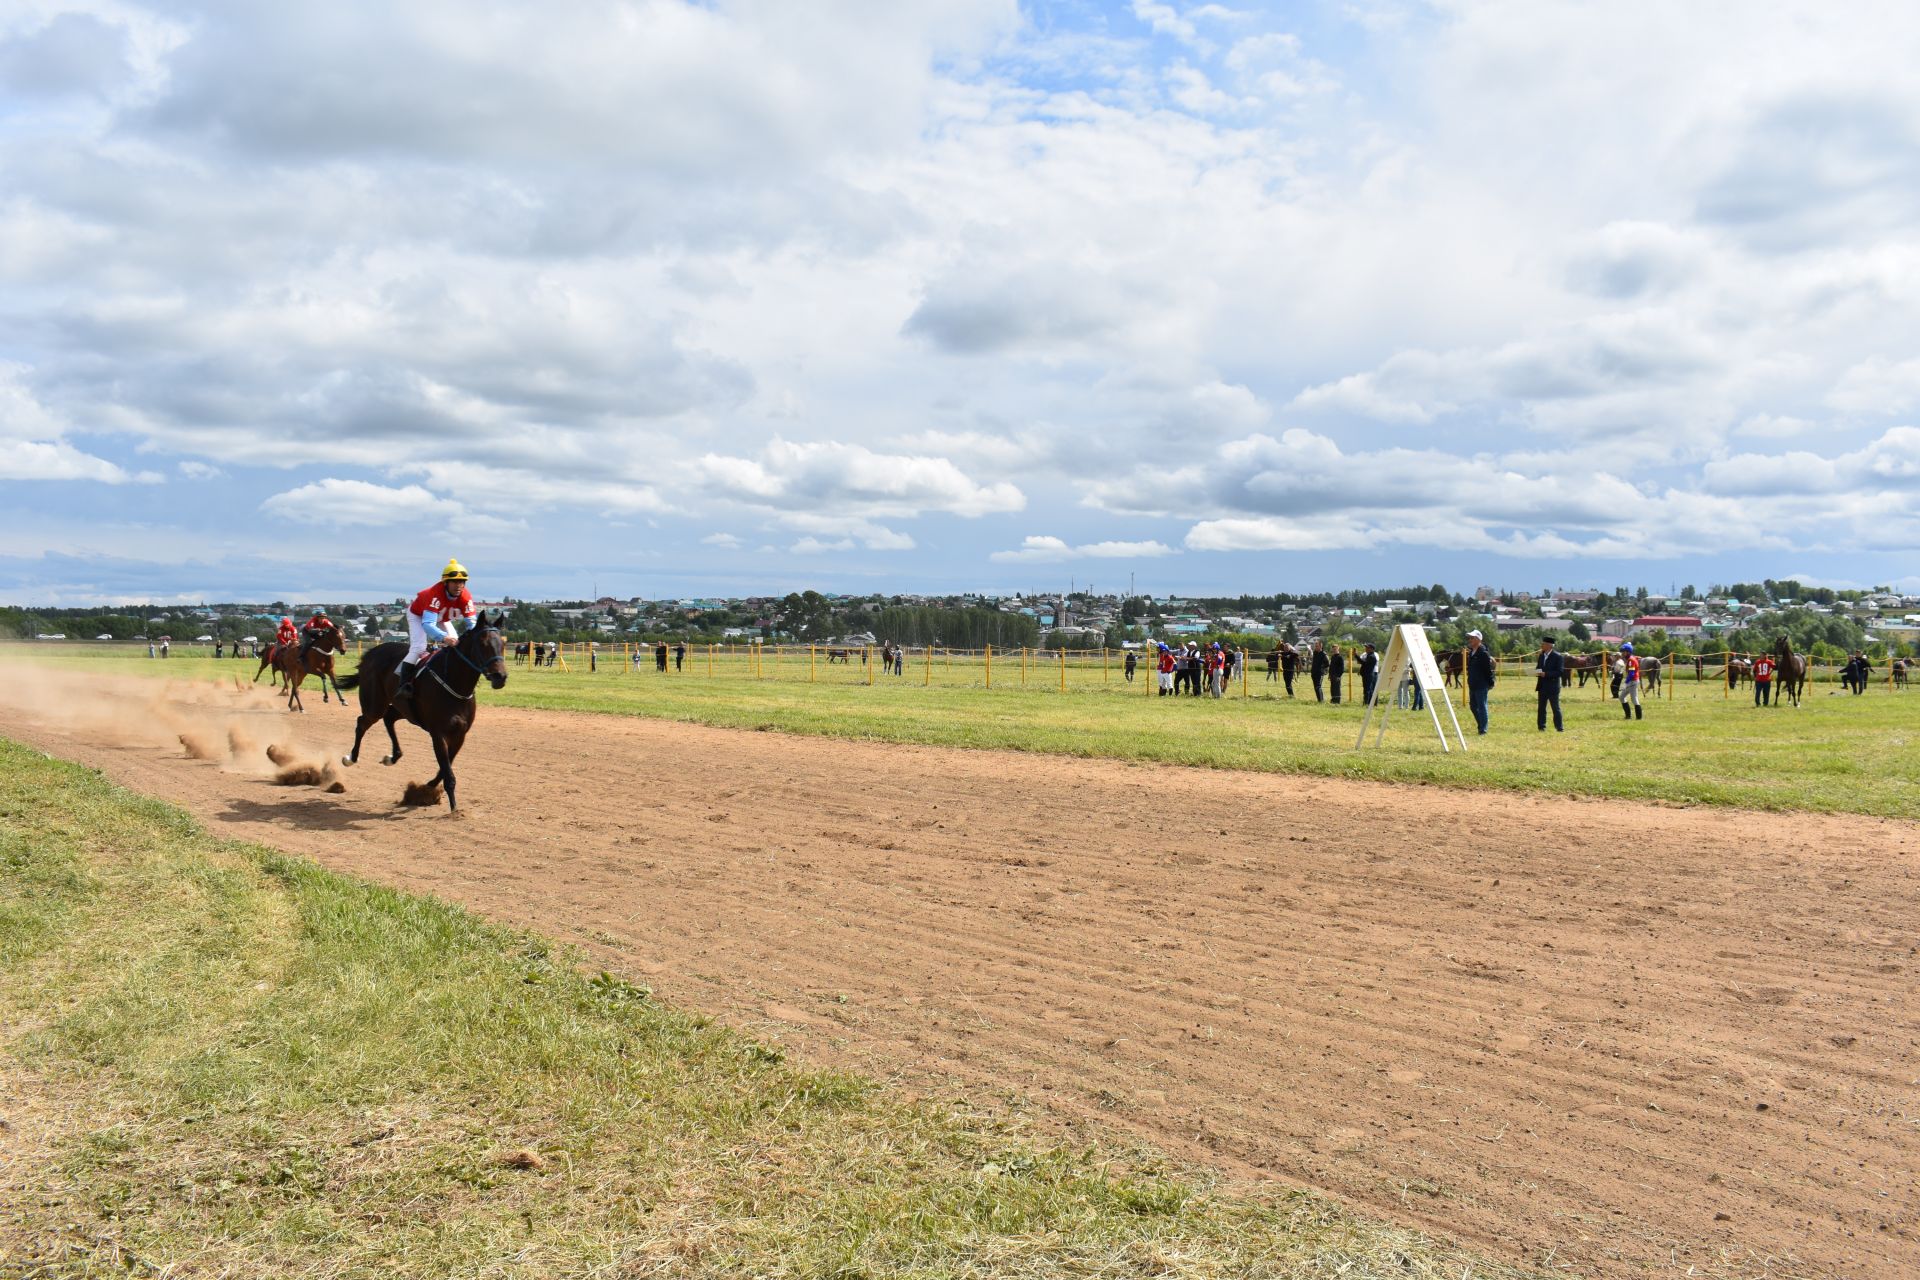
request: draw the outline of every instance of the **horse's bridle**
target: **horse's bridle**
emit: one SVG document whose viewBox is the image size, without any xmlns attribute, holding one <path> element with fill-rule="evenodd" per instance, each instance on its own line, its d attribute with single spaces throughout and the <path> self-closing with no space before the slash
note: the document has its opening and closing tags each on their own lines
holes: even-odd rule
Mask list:
<svg viewBox="0 0 1920 1280">
<path fill-rule="evenodd" d="M 458 645 L 448 646 L 448 651 L 452 653 L 479 675 L 489 676 L 489 668 L 497 667 L 503 680 L 507 677 L 504 647 L 501 654 L 484 667 L 478 664 L 461 652 Z M 500 628 L 490 625 L 481 625 L 474 628 L 474 633 L 498 632 Z"/>
</svg>

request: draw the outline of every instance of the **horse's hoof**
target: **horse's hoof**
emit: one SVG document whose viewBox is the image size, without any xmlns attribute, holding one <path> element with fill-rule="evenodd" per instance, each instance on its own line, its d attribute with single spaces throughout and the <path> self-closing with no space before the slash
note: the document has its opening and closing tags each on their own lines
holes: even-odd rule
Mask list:
<svg viewBox="0 0 1920 1280">
<path fill-rule="evenodd" d="M 340 758 L 342 766 L 352 767 L 356 763 L 354 759 L 351 755 L 344 755 Z"/>
<path fill-rule="evenodd" d="M 383 765 L 391 765 L 397 762 L 393 756 L 386 756 L 381 759 L 380 763 Z"/>
</svg>

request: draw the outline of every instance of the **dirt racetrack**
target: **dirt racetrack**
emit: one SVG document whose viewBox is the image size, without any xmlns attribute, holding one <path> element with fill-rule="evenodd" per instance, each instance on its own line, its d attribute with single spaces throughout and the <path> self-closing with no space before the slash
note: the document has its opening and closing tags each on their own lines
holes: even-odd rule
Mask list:
<svg viewBox="0 0 1920 1280">
<path fill-rule="evenodd" d="M 1920 826 L 1888 821 L 1653 807 L 813 739 L 649 721 L 484 708 L 459 772 L 468 821 L 393 807 L 403 782 L 432 772 L 423 737 L 403 729 L 407 761 L 385 770 L 375 742 L 340 794 L 276 787 L 259 746 L 283 742 L 310 763 L 338 757 L 351 738 L 349 713 L 319 706 L 290 718 L 260 693 L 150 683 L 94 681 L 82 715 L 49 713 L 70 680 L 52 675 L 0 691 L 0 730 L 191 809 L 215 829 L 575 940 L 673 1000 L 913 1086 L 1031 1099 L 1062 1125 L 1105 1125 L 1234 1174 L 1273 1175 L 1543 1269 L 1593 1275 L 1920 1276 Z"/>
</svg>

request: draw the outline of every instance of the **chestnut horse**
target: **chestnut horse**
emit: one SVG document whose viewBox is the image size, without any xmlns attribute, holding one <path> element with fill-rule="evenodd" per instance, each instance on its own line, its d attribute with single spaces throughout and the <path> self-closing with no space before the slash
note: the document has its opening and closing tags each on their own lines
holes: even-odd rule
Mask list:
<svg viewBox="0 0 1920 1280">
<path fill-rule="evenodd" d="M 346 653 L 346 641 L 338 630 L 333 628 L 323 628 L 306 634 L 298 646 L 280 646 L 270 659 L 276 672 L 285 678 L 288 710 L 305 712 L 299 688 L 307 675 L 315 675 L 323 691 L 323 704 L 329 701 L 328 686 L 330 680 L 344 707 L 345 697 L 335 676 L 334 653 Z"/>
<path fill-rule="evenodd" d="M 381 761 L 388 766 L 397 763 L 402 755 L 394 724 L 402 716 L 428 734 L 440 769 L 421 789 L 427 791 L 443 784 L 450 811 L 458 812 L 453 764 L 478 713 L 474 692 L 482 674 L 496 691 L 507 683 L 505 643 L 499 627 L 505 615 L 482 612 L 455 644 L 440 647 L 420 664 L 408 699 L 396 701 L 398 669 L 409 648 L 403 641 L 378 645 L 364 653 L 358 671 L 338 683 L 343 688 L 359 688 L 361 706 L 352 749 L 341 761 L 347 766 L 356 765 L 364 735 L 375 722 L 383 721 L 390 738 L 392 753 Z"/>
</svg>

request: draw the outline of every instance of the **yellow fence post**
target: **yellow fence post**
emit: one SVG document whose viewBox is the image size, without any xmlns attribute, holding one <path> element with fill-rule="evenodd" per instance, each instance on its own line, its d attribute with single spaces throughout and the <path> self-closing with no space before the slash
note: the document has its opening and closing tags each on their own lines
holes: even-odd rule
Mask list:
<svg viewBox="0 0 1920 1280">
<path fill-rule="evenodd" d="M 1021 686 L 1024 691 L 1028 686 L 1029 647 L 1021 646 Z"/>
<path fill-rule="evenodd" d="M 817 647 L 810 643 L 809 648 L 809 683 L 815 683 L 817 676 Z"/>
<path fill-rule="evenodd" d="M 927 644 L 925 651 L 924 676 L 923 687 L 930 687 L 931 671 L 931 662 L 932 644 Z"/>
<path fill-rule="evenodd" d="M 1107 648 L 1103 645 L 1102 651 L 1103 673 L 1103 686 L 1109 684 L 1110 680 L 1110 668 Z"/>
<path fill-rule="evenodd" d="M 991 643 L 985 645 L 985 668 L 986 688 L 991 690 L 991 664 L 992 654 Z"/>
<path fill-rule="evenodd" d="M 872 655 L 871 646 L 866 646 L 863 655 L 863 660 L 867 674 L 867 682 L 871 688 L 874 682 L 874 666 L 871 661 Z"/>
<path fill-rule="evenodd" d="M 1060 674 L 1060 692 L 1064 694 L 1066 691 L 1066 678 L 1067 656 L 1066 651 L 1064 648 L 1059 652 Z"/>
<path fill-rule="evenodd" d="M 1241 695 L 1244 700 L 1247 696 L 1247 665 L 1248 651 L 1243 647 L 1238 653 L 1238 666 L 1241 678 Z"/>
<path fill-rule="evenodd" d="M 708 649 L 708 668 L 707 673 L 710 679 L 714 676 L 714 655 L 715 645 L 709 642 Z"/>
</svg>

